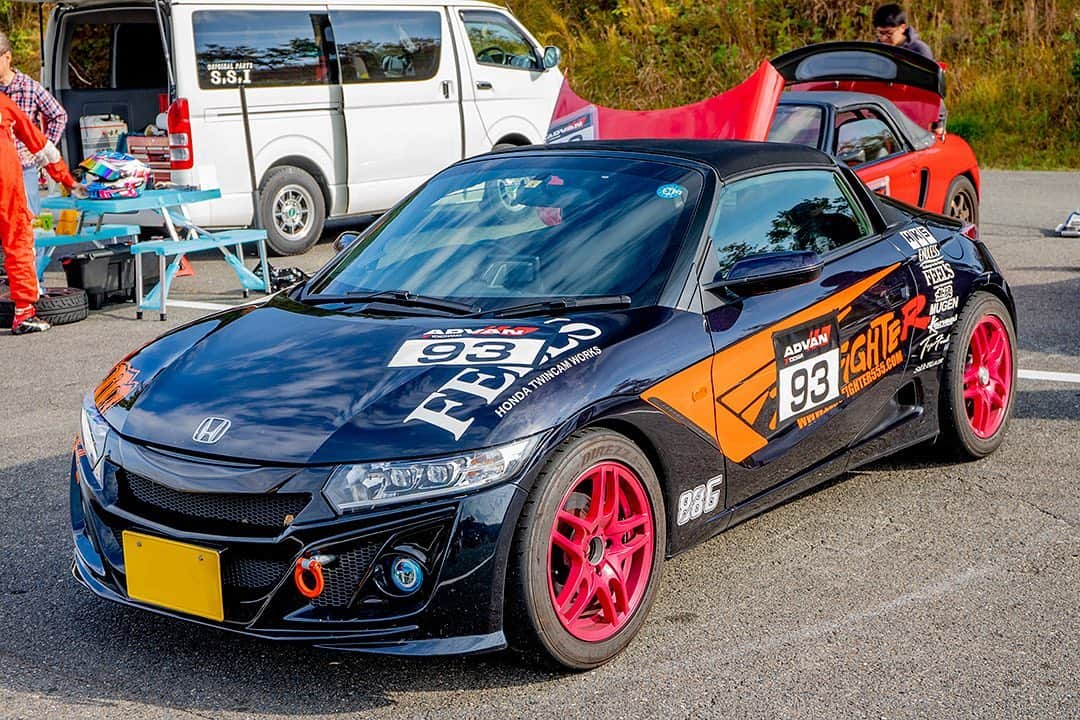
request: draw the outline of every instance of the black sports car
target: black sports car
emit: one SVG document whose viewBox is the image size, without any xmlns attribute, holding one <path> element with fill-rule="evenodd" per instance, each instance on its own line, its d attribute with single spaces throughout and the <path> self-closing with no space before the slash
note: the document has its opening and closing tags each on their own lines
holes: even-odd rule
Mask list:
<svg viewBox="0 0 1080 720">
<path fill-rule="evenodd" d="M 697 141 L 617 141 L 519 149 L 462 161 L 434 177 L 301 286 L 178 328 L 120 361 L 85 405 L 72 465 L 71 506 L 76 578 L 103 598 L 250 635 L 344 649 L 405 654 L 466 653 L 513 646 L 537 651 L 570 668 L 593 668 L 623 650 L 643 623 L 657 590 L 663 560 L 821 481 L 906 446 L 931 440 L 967 458 L 985 455 L 999 446 L 1013 406 L 1015 373 L 1014 308 L 1009 288 L 972 227 L 877 196 L 826 154 L 796 145 Z"/>
</svg>

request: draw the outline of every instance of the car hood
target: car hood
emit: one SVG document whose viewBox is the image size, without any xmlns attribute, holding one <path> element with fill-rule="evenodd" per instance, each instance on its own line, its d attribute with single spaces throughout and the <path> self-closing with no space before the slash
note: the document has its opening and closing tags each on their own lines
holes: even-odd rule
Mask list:
<svg viewBox="0 0 1080 720">
<path fill-rule="evenodd" d="M 118 364 L 95 393 L 95 401 L 112 427 L 129 440 L 184 452 L 264 463 L 323 464 L 448 454 L 507 442 L 545 430 L 619 388 L 629 394 L 677 368 L 678 352 L 664 362 L 648 362 L 626 348 L 640 335 L 664 324 L 675 311 L 660 308 L 508 320 L 419 317 L 376 318 L 357 314 L 358 307 L 305 305 L 280 294 L 262 306 L 239 308 L 204 319 L 158 339 Z"/>
</svg>

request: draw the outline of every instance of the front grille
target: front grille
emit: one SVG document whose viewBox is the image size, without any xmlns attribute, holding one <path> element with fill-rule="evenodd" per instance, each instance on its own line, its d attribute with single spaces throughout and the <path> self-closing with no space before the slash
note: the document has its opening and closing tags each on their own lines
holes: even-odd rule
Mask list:
<svg viewBox="0 0 1080 720">
<path fill-rule="evenodd" d="M 121 471 L 118 475 L 121 504 L 133 511 L 145 514 L 151 519 L 173 526 L 196 531 L 210 532 L 276 534 L 285 528 L 308 504 L 311 495 L 304 493 L 211 493 L 178 491 L 133 473 Z"/>
<path fill-rule="evenodd" d="M 364 579 L 382 544 L 382 540 L 368 540 L 353 545 L 343 552 L 338 553 L 336 561 L 323 570 L 325 584 L 323 592 L 312 601 L 315 606 L 341 608 L 349 607 L 358 587 Z"/>
<path fill-rule="evenodd" d="M 279 582 L 283 576 L 293 568 L 290 560 L 278 560 L 243 557 L 228 557 L 223 560 L 222 575 L 222 581 L 224 585 L 243 589 L 258 590 L 266 590 L 271 588 Z"/>
</svg>

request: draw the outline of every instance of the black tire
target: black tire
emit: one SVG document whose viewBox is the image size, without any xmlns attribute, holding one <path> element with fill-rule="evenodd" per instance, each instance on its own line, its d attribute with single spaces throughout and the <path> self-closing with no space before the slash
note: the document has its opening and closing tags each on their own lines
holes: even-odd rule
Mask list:
<svg viewBox="0 0 1080 720">
<path fill-rule="evenodd" d="M 1010 314 L 1000 299 L 989 293 L 976 291 L 966 303 L 953 329 L 942 375 L 940 410 L 940 434 L 939 445 L 945 454 L 958 459 L 974 460 L 993 453 L 1002 442 L 1014 407 L 1017 371 L 1015 330 Z M 1003 407 L 1005 412 L 999 426 L 987 437 L 980 437 L 974 427 L 974 420 L 969 418 L 964 376 L 971 352 L 973 331 L 985 318 L 997 318 L 1007 335 L 1009 368 L 1006 372 L 1009 382 Z"/>
<path fill-rule="evenodd" d="M 58 287 L 46 288 L 42 287 L 40 299 L 35 303 L 38 317 L 53 325 L 60 325 L 74 323 L 85 319 L 88 315 L 88 300 L 85 291 L 77 288 Z M 8 287 L 3 285 L 0 289 L 0 327 L 9 328 L 14 320 L 14 304 L 11 300 Z"/>
<path fill-rule="evenodd" d="M 666 544 L 666 518 L 661 488 L 650 462 L 638 447 L 624 436 L 604 429 L 586 429 L 571 436 L 554 452 L 537 478 L 518 522 L 508 569 L 506 631 L 513 648 L 545 664 L 553 664 L 575 670 L 592 669 L 610 660 L 627 647 L 645 621 L 658 589 Z M 639 568 L 648 570 L 637 605 L 632 607 L 610 637 L 597 641 L 586 641 L 572 635 L 564 626 L 555 608 L 549 588 L 549 551 L 555 519 L 570 491 L 587 471 L 605 461 L 614 461 L 631 470 L 638 480 L 651 509 L 652 525 L 652 546 L 651 563 L 641 558 Z M 605 550 L 601 549 L 593 565 L 601 563 Z"/>
<path fill-rule="evenodd" d="M 520 217 L 529 209 L 526 205 L 513 204 L 513 196 L 517 188 L 508 182 L 490 181 L 485 184 L 483 202 L 483 207 L 493 212 L 501 222 L 511 222 Z M 517 147 L 519 146 L 512 143 L 498 143 L 493 148 L 493 152 Z"/>
<path fill-rule="evenodd" d="M 266 175 L 260 188 L 259 218 L 261 227 L 267 231 L 267 243 L 272 253 L 281 256 L 303 254 L 321 238 L 326 218 L 325 200 L 319 185 L 309 173 L 296 167 L 283 166 L 271 169 Z"/>
<path fill-rule="evenodd" d="M 945 204 L 942 212 L 946 215 L 975 225 L 979 224 L 979 205 L 977 192 L 971 181 L 966 176 L 958 176 L 952 181 L 947 192 Z"/>
</svg>

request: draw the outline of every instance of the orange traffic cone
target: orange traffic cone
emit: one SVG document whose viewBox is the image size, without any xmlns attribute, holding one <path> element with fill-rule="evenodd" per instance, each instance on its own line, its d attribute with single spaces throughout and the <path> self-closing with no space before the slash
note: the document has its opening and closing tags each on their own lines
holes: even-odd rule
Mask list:
<svg viewBox="0 0 1080 720">
<path fill-rule="evenodd" d="M 180 265 L 175 277 L 183 277 L 194 276 L 195 272 L 185 256 L 181 258 Z"/>
</svg>

